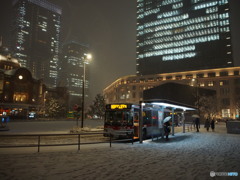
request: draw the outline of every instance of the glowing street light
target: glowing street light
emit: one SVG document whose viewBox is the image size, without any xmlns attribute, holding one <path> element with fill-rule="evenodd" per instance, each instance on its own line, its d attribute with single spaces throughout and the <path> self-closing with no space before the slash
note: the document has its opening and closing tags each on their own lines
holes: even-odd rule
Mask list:
<svg viewBox="0 0 240 180">
<path fill-rule="evenodd" d="M 92 55 L 90 54 L 83 54 L 86 56 L 87 60 L 91 60 L 92 59 Z"/>
<path fill-rule="evenodd" d="M 90 54 L 84 54 L 83 61 L 83 74 L 82 89 L 82 115 L 81 128 L 83 128 L 84 116 L 84 107 L 85 101 L 84 103 L 85 95 L 85 85 L 86 69 L 85 65 L 90 63 L 88 62 L 92 59 L 92 55 Z"/>
</svg>

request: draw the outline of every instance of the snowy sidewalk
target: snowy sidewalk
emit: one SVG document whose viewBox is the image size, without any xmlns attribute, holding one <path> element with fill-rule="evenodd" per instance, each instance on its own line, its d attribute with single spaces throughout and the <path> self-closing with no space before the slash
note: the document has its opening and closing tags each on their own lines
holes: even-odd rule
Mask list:
<svg viewBox="0 0 240 180">
<path fill-rule="evenodd" d="M 51 147 L 38 153 L 27 153 L 25 149 L 15 149 L 15 153 L 2 153 L 3 149 L 0 149 L 0 179 L 54 179 L 87 179 L 91 180 L 100 179 L 108 180 L 123 179 L 133 180 L 146 179 L 154 180 L 165 179 L 211 179 L 210 174 L 211 171 L 218 172 L 236 172 L 240 173 L 240 136 L 233 134 L 227 134 L 224 125 L 216 125 L 216 132 L 207 132 L 202 127 L 199 134 L 195 132 L 177 133 L 174 137 L 170 135 L 170 141 L 167 142 L 161 139 L 153 141 L 150 140 L 144 141 L 142 145 L 137 142 L 132 145 L 131 143 L 121 143 L 113 144 L 111 149 L 108 144 L 87 145 L 82 147 L 79 153 L 75 147 Z M 216 177 L 222 179 L 239 179 L 239 177 Z"/>
</svg>

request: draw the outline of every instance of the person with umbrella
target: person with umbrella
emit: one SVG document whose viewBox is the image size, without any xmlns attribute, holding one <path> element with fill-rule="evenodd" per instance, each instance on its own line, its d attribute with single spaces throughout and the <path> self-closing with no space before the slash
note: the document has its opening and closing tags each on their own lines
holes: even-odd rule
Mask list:
<svg viewBox="0 0 240 180">
<path fill-rule="evenodd" d="M 171 116 L 166 117 L 163 121 L 164 125 L 163 123 L 164 127 L 164 132 L 166 137 L 166 141 L 170 140 L 169 139 L 168 137 L 171 129 L 170 130 L 170 125 L 171 125 L 169 121 L 171 118 Z"/>
</svg>

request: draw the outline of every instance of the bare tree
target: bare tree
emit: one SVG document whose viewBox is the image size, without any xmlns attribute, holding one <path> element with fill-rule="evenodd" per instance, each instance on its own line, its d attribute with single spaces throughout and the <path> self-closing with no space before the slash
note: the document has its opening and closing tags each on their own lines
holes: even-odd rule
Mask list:
<svg viewBox="0 0 240 180">
<path fill-rule="evenodd" d="M 105 112 L 105 101 L 104 97 L 100 94 L 97 94 L 95 98 L 95 100 L 94 100 L 92 105 L 90 105 L 90 108 L 88 112 L 88 115 L 93 116 L 91 117 L 95 116 L 99 117 L 101 120 L 104 116 Z"/>
<path fill-rule="evenodd" d="M 216 96 L 200 96 L 199 99 L 199 110 L 201 114 L 201 116 L 206 118 L 207 117 L 213 118 L 217 116 L 219 113 L 217 105 L 217 100 Z"/>
<path fill-rule="evenodd" d="M 64 102 L 60 99 L 50 98 L 47 102 L 46 100 L 45 112 L 51 117 L 58 117 L 66 115 L 66 107 L 64 106 Z"/>
</svg>

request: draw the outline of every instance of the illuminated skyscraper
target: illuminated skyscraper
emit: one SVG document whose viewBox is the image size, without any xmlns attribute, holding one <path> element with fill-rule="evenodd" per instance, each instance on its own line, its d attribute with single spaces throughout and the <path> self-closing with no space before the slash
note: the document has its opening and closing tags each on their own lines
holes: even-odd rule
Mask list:
<svg viewBox="0 0 240 180">
<path fill-rule="evenodd" d="M 137 74 L 142 75 L 193 70 L 207 69 L 229 67 L 236 66 L 237 59 L 233 58 L 232 28 L 231 23 L 231 17 L 233 12 L 230 6 L 230 0 L 137 0 Z"/>
<path fill-rule="evenodd" d="M 61 8 L 51 3 L 44 0 L 13 0 L 14 14 L 14 20 L 12 34 L 12 48 L 15 56 L 19 61 L 22 67 L 28 68 L 32 73 L 35 78 L 39 79 L 43 79 L 44 83 L 51 87 L 55 87 L 58 74 L 59 49 L 61 17 L 62 12 Z"/>
<path fill-rule="evenodd" d="M 86 57 L 85 55 L 89 53 L 89 49 L 88 45 L 82 44 L 78 42 L 72 41 L 71 41 L 64 44 L 63 44 L 61 56 L 59 76 L 58 86 L 63 86 L 68 88 L 69 94 L 70 95 L 69 100 L 69 105 L 71 108 L 75 104 L 79 104 L 81 103 L 82 95 L 83 79 L 84 75 L 84 63 Z M 85 62 L 86 71 L 85 72 L 86 74 L 84 86 L 85 88 L 85 97 L 86 99 L 89 95 L 89 71 L 88 66 Z"/>
</svg>

